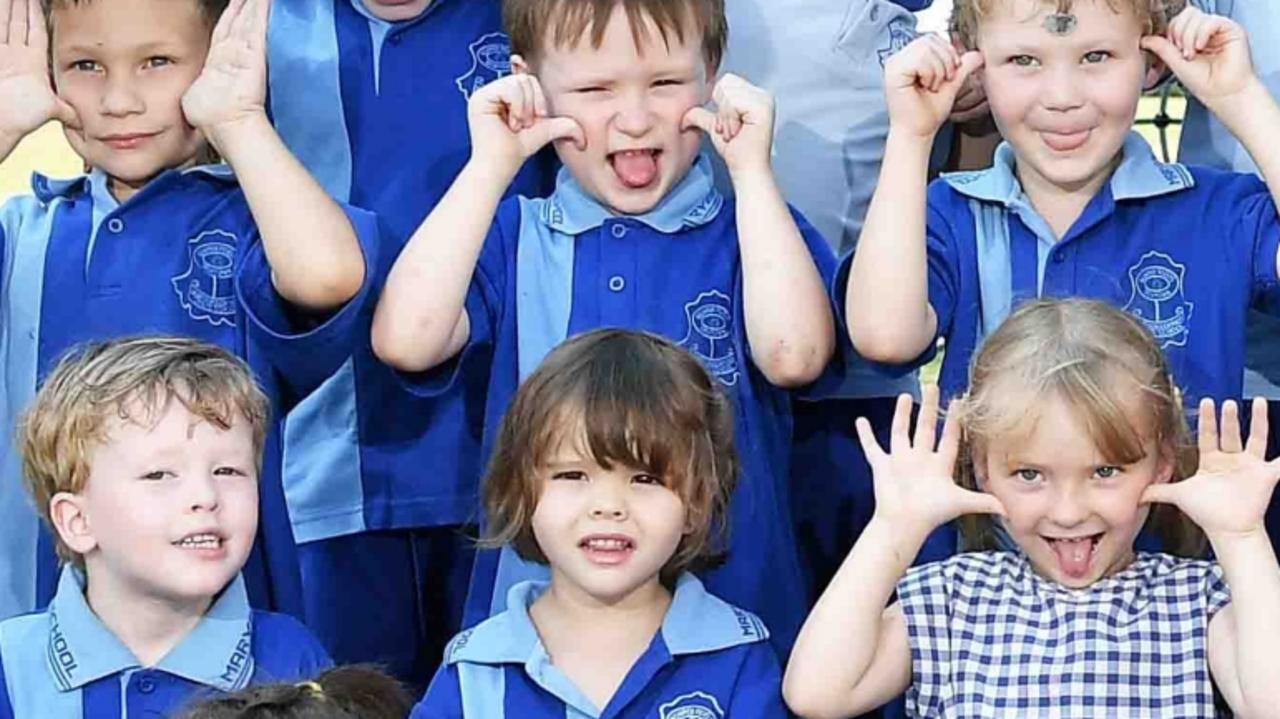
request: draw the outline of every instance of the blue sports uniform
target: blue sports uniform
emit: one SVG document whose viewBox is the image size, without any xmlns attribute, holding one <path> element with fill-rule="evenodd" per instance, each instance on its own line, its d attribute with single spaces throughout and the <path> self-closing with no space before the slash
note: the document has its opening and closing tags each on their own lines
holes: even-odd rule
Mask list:
<svg viewBox="0 0 1280 719">
<path fill-rule="evenodd" d="M 502 717 L 537 718 L 659 719 L 736 717 L 785 718 L 789 715 L 781 703 L 779 662 L 766 640 L 768 634 L 757 618 L 707 593 L 697 579 L 687 573 L 679 579 L 663 625 L 605 707 L 598 708 L 554 666 L 529 615 L 529 608 L 548 586 L 542 582 L 526 582 L 513 586 L 504 612 L 459 635 L 448 647 L 445 660 L 422 701 L 414 708 L 410 719 L 498 719 Z"/>
<path fill-rule="evenodd" d="M 480 357 L 489 363 L 489 392 L 486 410 L 486 455 L 500 420 L 520 381 L 564 338 L 596 328 L 614 326 L 649 331 L 671 338 L 699 358 L 735 401 L 736 441 L 743 469 L 730 511 L 731 543 L 727 564 L 705 575 L 712 591 L 765 617 L 778 647 L 788 650 L 809 607 L 792 529 L 788 472 L 791 425 L 791 393 L 771 385 L 752 363 L 743 314 L 742 279 L 734 205 L 714 188 L 709 159 L 703 155 L 670 193 L 647 215 L 617 217 L 596 201 L 563 169 L 555 192 L 547 199 L 515 198 L 503 203 L 484 243 L 465 303 L 472 329 L 467 345 L 453 361 L 411 380 L 420 392 L 446 391 L 461 370 Z M 544 573 L 546 568 L 523 565 L 511 549 L 478 554 L 467 610 L 467 625 L 501 610 L 508 586 Z M 835 261 L 824 239 L 800 218 L 796 219 L 821 276 L 830 278 Z"/>
<path fill-rule="evenodd" d="M 209 692 L 234 692 L 251 684 L 309 678 L 331 665 L 330 659 L 313 635 L 292 617 L 250 609 L 243 579 L 238 575 L 218 597 L 201 620 L 157 665 L 142 668 L 130 650 L 99 620 L 84 598 L 84 577 L 80 569 L 64 568 L 56 595 L 47 611 L 12 618 L 0 623 L 0 718 L 124 719 L 168 716 L 195 698 Z"/>
<path fill-rule="evenodd" d="M 56 181 L 35 175 L 32 195 L 13 199 L 0 208 L 0 241 L 3 273 L 0 297 L 3 375 L 0 425 L 7 431 L 0 496 L 0 616 L 10 616 L 43 607 L 54 593 L 58 572 L 49 536 L 41 528 L 20 480 L 21 462 L 11 431 L 39 383 L 65 351 L 80 342 L 147 333 L 187 335 L 218 345 L 247 360 L 272 399 L 276 414 L 316 387 L 347 356 L 360 312 L 371 311 L 369 280 L 351 302 L 322 322 L 304 321 L 276 294 L 256 225 L 234 176 L 223 165 L 164 172 L 122 205 L 108 193 L 106 176 L 97 171 L 72 180 Z M 265 445 L 260 485 L 261 505 L 260 540 L 245 571 L 251 599 L 256 606 L 302 615 L 297 566 L 280 480 L 280 434 L 273 426 Z M 348 209 L 369 267 L 376 249 L 377 230 L 371 214 Z"/>
<path fill-rule="evenodd" d="M 307 620 L 340 662 L 379 660 L 403 679 L 425 686 L 448 639 L 457 632 L 474 550 L 457 526 L 477 521 L 477 481 L 483 467 L 480 446 L 486 373 L 479 370 L 442 397 L 425 398 L 406 393 L 390 369 L 376 360 L 366 336 L 341 371 L 289 417 L 285 470 L 307 601 Z M 450 185 L 471 154 L 465 106 L 473 91 L 509 72 L 509 42 L 503 33 L 499 0 L 434 0 L 419 17 L 394 24 L 374 17 L 360 0 L 275 0 L 269 33 L 269 110 L 284 141 L 335 198 L 375 211 L 389 232 L 383 259 L 386 267 Z M 512 191 L 539 197 L 551 188 L 548 152 L 528 163 L 513 182 Z"/>
</svg>

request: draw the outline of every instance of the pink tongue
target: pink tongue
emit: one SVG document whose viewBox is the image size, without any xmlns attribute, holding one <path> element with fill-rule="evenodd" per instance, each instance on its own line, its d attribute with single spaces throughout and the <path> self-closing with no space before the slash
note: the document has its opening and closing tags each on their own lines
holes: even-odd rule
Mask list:
<svg viewBox="0 0 1280 719">
<path fill-rule="evenodd" d="M 1066 541 L 1056 540 L 1050 542 L 1057 556 L 1063 572 L 1068 576 L 1078 578 L 1086 575 L 1089 568 L 1093 545 L 1092 538 L 1079 541 Z"/>
<path fill-rule="evenodd" d="M 652 183 L 657 174 L 656 157 L 654 152 L 621 152 L 613 155 L 613 165 L 615 172 L 626 186 L 633 188 L 640 188 L 645 187 Z"/>
</svg>

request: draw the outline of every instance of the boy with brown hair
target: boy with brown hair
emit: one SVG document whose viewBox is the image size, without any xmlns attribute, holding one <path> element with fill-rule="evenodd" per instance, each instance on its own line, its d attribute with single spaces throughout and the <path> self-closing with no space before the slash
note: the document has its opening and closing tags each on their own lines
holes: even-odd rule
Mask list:
<svg viewBox="0 0 1280 719">
<path fill-rule="evenodd" d="M 243 362 L 215 346 L 185 338 L 143 337 L 88 345 L 68 355 L 52 372 L 25 415 L 20 438 L 27 486 L 44 522 L 54 531 L 63 566 L 57 593 L 47 610 L 0 622 L 0 717 L 66 717 L 107 713 L 120 717 L 166 715 L 201 690 L 236 691 L 253 682 L 308 677 L 331 662 L 311 633 L 289 616 L 251 610 L 240 573 L 255 538 L 258 515 L 258 479 L 269 418 L 269 403 Z"/>
<path fill-rule="evenodd" d="M 726 37 L 723 6 L 718 0 L 509 0 L 504 7 L 516 74 L 491 83 L 473 95 L 469 107 L 473 152 L 467 167 L 415 234 L 391 271 L 374 320 L 373 345 L 380 357 L 405 372 L 435 371 L 414 380 L 422 393 L 441 392 L 474 357 L 488 365 L 485 452 L 521 377 L 528 376 L 551 348 L 569 336 L 605 325 L 642 329 L 676 340 L 701 360 L 734 397 L 744 473 L 732 505 L 734 538 L 726 565 L 705 575 L 712 590 L 764 616 L 781 648 L 789 645 L 807 608 L 790 517 L 787 462 L 791 429 L 789 388 L 809 383 L 822 372 L 833 352 L 834 334 L 826 281 L 834 261 L 824 240 L 784 204 L 769 164 L 774 117 L 771 97 L 736 76 L 713 81 Z M 536 572 L 506 548 L 499 563 L 491 556 L 478 557 L 467 615 L 473 621 L 501 608 L 507 586 Z M 551 142 L 564 165 L 551 197 L 500 199 L 524 159 Z M 713 186 L 709 159 L 698 154 L 704 132 L 727 163 L 737 199 L 726 199 Z M 703 107 L 715 94 L 716 113 Z"/>
</svg>

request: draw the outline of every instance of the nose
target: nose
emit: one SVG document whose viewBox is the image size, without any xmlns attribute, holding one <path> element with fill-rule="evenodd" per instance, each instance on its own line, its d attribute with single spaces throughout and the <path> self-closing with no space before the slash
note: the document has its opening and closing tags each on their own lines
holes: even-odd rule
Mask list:
<svg viewBox="0 0 1280 719">
<path fill-rule="evenodd" d="M 594 491 L 591 498 L 590 515 L 592 519 L 621 521 L 628 516 L 625 499 L 622 495 L 623 491 L 610 486 L 613 482 L 600 482 L 593 487 Z"/>
<path fill-rule="evenodd" d="M 105 84 L 105 88 L 100 103 L 103 114 L 110 116 L 122 116 L 141 113 L 145 108 L 145 104 L 132 79 L 126 75 L 118 75 L 114 77 L 109 75 Z"/>
<path fill-rule="evenodd" d="M 1059 67 L 1054 72 L 1048 73 L 1047 82 L 1041 85 L 1041 102 L 1047 109 L 1059 111 L 1066 111 L 1078 108 L 1084 104 L 1083 95 L 1080 90 L 1082 79 L 1074 67 Z"/>
<path fill-rule="evenodd" d="M 1090 516 L 1089 504 L 1085 495 L 1086 489 L 1067 485 L 1061 487 L 1054 493 L 1047 516 L 1056 526 L 1068 528 L 1083 524 Z"/>
<path fill-rule="evenodd" d="M 190 478 L 187 482 L 189 508 L 192 512 L 201 511 L 217 511 L 220 502 L 218 485 L 215 477 L 204 473 L 199 473 Z"/>
<path fill-rule="evenodd" d="M 654 114 L 649 106 L 648 98 L 642 93 L 636 92 L 627 94 L 620 99 L 620 105 L 614 118 L 614 126 L 625 135 L 632 137 L 641 137 L 650 131 L 655 123 Z"/>
</svg>

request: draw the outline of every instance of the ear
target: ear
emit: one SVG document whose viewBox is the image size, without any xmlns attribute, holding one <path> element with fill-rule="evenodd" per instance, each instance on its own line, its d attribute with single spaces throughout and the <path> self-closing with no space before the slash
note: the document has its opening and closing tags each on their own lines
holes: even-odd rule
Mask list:
<svg viewBox="0 0 1280 719">
<path fill-rule="evenodd" d="M 49 506 L 50 521 L 62 542 L 78 554 L 84 555 L 96 548 L 97 544 L 88 516 L 85 510 L 83 496 L 68 492 L 59 492 L 50 499 Z"/>
<path fill-rule="evenodd" d="M 1153 53 L 1147 51 L 1145 54 L 1147 59 L 1146 70 L 1144 74 L 1142 90 L 1145 92 L 1153 89 L 1159 85 L 1168 75 L 1170 71 L 1166 64 Z"/>
<path fill-rule="evenodd" d="M 1167 444 L 1160 449 L 1160 454 L 1152 484 L 1161 484 L 1171 482 L 1176 466 L 1176 454 L 1173 448 Z"/>
<path fill-rule="evenodd" d="M 529 64 L 522 55 L 516 54 L 512 54 L 510 57 L 511 70 L 512 74 L 533 74 Z"/>
</svg>

